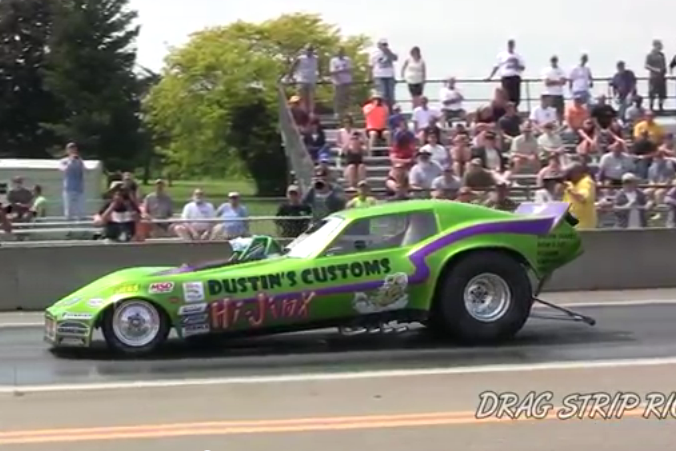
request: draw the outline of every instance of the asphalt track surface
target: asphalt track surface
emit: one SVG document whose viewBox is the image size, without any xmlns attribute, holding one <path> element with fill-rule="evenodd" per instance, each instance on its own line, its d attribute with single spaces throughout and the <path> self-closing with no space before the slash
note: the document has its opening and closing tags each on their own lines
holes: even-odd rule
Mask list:
<svg viewBox="0 0 676 451">
<path fill-rule="evenodd" d="M 102 349 L 67 359 L 53 357 L 44 345 L 38 315 L 0 315 L 0 448 L 53 450 L 118 449 L 121 445 L 131 450 L 265 450 L 285 447 L 299 451 L 321 448 L 339 451 L 366 447 L 402 451 L 415 447 L 424 451 L 521 449 L 558 451 L 575 447 L 622 450 L 671 445 L 676 437 L 675 416 L 664 420 L 639 418 L 640 409 L 629 412 L 623 420 L 560 420 L 555 416 L 560 397 L 574 392 L 609 391 L 634 391 L 642 397 L 649 391 L 676 391 L 676 290 L 645 292 L 549 295 L 547 299 L 568 303 L 592 303 L 577 309 L 599 321 L 594 328 L 578 323 L 531 320 L 516 341 L 500 347 L 464 348 L 431 340 L 419 330 L 396 336 L 339 337 L 331 331 L 234 341 L 226 348 L 198 349 L 171 342 L 158 358 L 132 361 L 114 360 Z M 552 412 L 544 419 L 533 421 L 477 420 L 474 416 L 480 393 L 488 390 L 519 393 L 553 391 Z M 96 390 L 81 391 L 77 384 L 100 384 Z M 190 381 L 219 378 L 222 382 L 200 385 Z M 131 387 L 136 380 L 157 386 Z M 52 392 L 35 389 L 57 385 Z M 160 386 L 162 380 L 174 386 Z"/>
</svg>

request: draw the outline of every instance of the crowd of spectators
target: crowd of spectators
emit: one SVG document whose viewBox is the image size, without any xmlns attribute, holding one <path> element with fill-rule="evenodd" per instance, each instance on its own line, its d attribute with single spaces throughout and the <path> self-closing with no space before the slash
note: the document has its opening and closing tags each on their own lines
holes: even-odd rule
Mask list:
<svg viewBox="0 0 676 451">
<path fill-rule="evenodd" d="M 408 87 L 412 109 L 410 116 L 403 113 L 395 98 L 396 67 L 401 61 L 386 40 L 380 40 L 370 58 L 373 93 L 358 114 L 337 97 L 349 96 L 352 79 L 352 63 L 342 52 L 331 60 L 330 73 L 335 89 L 335 113 L 342 123 L 335 141 L 338 153 L 336 164 L 342 174 L 348 206 L 360 206 L 369 203 L 349 200 L 349 192 L 382 191 L 392 200 L 404 200 L 421 191 L 429 192 L 433 198 L 473 202 L 508 210 L 517 206 L 512 197 L 525 190 L 536 189 L 535 198 L 541 201 L 563 200 L 571 203 L 573 213 L 579 216 L 581 228 L 597 228 L 599 212 L 614 214 L 618 227 L 644 227 L 650 219 L 660 218 L 663 212 L 653 207 L 663 205 L 669 225 L 673 225 L 676 205 L 674 137 L 655 121 L 655 114 L 663 111 L 669 71 L 676 69 L 676 57 L 668 65 L 660 41 L 655 41 L 645 60 L 649 83 L 647 109 L 638 91 L 636 74 L 622 61 L 618 61 L 615 74 L 609 81 L 608 95 L 595 85 L 588 55 L 583 55 L 572 70 L 563 70 L 557 56 L 552 56 L 543 71 L 540 103 L 526 115 L 519 112 L 526 61 L 517 51 L 515 40 L 508 41 L 505 51 L 500 52 L 487 80 L 500 77 L 500 85 L 489 102 L 473 111 L 465 111 L 463 91 L 454 77 L 449 77 L 439 92 L 439 105 L 432 105 L 426 96 L 427 66 L 419 47 L 413 47 L 401 64 L 400 77 Z M 302 134 L 307 135 L 321 130 L 319 142 L 307 138 L 306 143 L 315 162 L 324 165 L 331 154 L 325 131 L 314 114 L 313 102 L 303 101 L 304 86 L 292 100 L 292 109 Z M 386 158 L 391 166 L 384 183 L 369 176 L 367 161 L 370 157 Z M 363 117 L 365 128 L 356 127 L 357 116 Z M 315 63 L 315 81 L 319 80 L 319 68 Z"/>
</svg>

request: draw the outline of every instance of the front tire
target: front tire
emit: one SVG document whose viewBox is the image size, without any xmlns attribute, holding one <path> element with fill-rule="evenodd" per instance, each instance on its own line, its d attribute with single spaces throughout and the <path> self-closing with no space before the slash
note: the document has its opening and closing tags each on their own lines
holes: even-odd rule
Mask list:
<svg viewBox="0 0 676 451">
<path fill-rule="evenodd" d="M 166 313 L 150 302 L 139 299 L 130 299 L 122 302 L 105 312 L 102 323 L 102 331 L 107 344 L 112 350 L 128 356 L 138 356 L 150 354 L 166 341 L 170 331 L 170 322 Z"/>
<path fill-rule="evenodd" d="M 468 344 L 480 344 L 503 341 L 513 338 L 523 327 L 530 315 L 533 300 L 531 283 L 526 270 L 522 264 L 512 257 L 504 253 L 492 251 L 482 251 L 469 254 L 452 267 L 439 282 L 430 324 L 434 330 Z"/>
</svg>

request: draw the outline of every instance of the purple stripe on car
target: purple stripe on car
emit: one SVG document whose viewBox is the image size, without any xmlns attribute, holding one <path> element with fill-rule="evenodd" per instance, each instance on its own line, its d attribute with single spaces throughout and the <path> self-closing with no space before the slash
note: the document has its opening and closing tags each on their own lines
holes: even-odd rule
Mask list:
<svg viewBox="0 0 676 451">
<path fill-rule="evenodd" d="M 425 282 L 431 273 L 430 269 L 426 262 L 427 257 L 445 247 L 467 238 L 478 235 L 497 234 L 541 235 L 548 234 L 555 223 L 555 217 L 540 218 L 515 221 L 504 221 L 492 223 L 483 223 L 463 228 L 443 236 L 429 243 L 412 253 L 409 257 L 415 268 L 414 274 L 409 277 L 409 283 L 413 284 Z M 327 295 L 375 290 L 382 286 L 383 280 L 372 281 L 317 289 L 313 291 L 318 295 Z M 289 292 L 275 295 L 280 298 L 294 298 L 300 296 L 304 292 Z M 241 300 L 243 302 L 258 302 L 256 297 Z"/>
</svg>

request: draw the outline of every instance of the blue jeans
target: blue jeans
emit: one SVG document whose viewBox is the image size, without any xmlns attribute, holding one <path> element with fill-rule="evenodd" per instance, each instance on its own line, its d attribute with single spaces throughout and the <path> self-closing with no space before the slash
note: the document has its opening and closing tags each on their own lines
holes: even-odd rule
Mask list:
<svg viewBox="0 0 676 451">
<path fill-rule="evenodd" d="M 375 88 L 382 97 L 385 102 L 391 110 L 395 102 L 395 92 L 396 82 L 395 78 L 391 77 L 391 78 L 374 78 Z"/>
<path fill-rule="evenodd" d="M 64 191 L 63 194 L 64 216 L 70 220 L 78 220 L 86 218 L 85 209 L 85 198 L 84 193 L 81 193 L 69 191 Z"/>
</svg>

